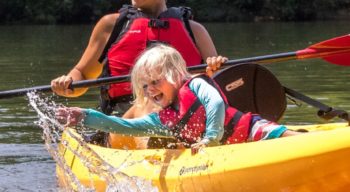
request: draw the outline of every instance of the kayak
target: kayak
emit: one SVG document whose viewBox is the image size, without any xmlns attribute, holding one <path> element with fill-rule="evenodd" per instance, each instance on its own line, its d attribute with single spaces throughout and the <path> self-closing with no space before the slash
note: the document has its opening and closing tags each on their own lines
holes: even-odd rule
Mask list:
<svg viewBox="0 0 350 192">
<path fill-rule="evenodd" d="M 97 191 L 104 191 L 111 185 L 106 178 L 106 173 L 100 173 L 101 161 L 90 157 L 92 152 L 110 166 L 120 175 L 132 178 L 137 178 L 148 181 L 159 191 L 296 191 L 347 191 L 350 187 L 350 164 L 347 158 L 350 156 L 350 126 L 345 123 L 328 123 L 330 124 L 299 125 L 287 126 L 291 130 L 304 129 L 310 131 L 300 135 L 256 142 L 210 147 L 205 148 L 197 154 L 192 155 L 190 149 L 144 149 L 140 150 L 124 149 L 115 149 L 89 144 L 85 144 L 93 151 L 88 153 L 80 143 L 81 137 L 70 128 L 64 131 L 59 149 L 59 153 L 64 160 L 64 164 L 84 187 L 93 188 Z M 57 165 L 57 174 L 59 185 L 63 187 L 75 185 L 67 181 L 67 176 L 64 172 L 61 165 Z M 83 159 L 76 154 L 89 154 L 87 158 Z M 86 163 L 87 159 L 92 160 L 88 169 Z"/>
</svg>

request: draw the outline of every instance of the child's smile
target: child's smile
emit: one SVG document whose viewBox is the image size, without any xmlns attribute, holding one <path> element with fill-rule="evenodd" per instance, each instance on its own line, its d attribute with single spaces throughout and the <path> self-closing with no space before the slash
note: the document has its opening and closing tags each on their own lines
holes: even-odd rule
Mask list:
<svg viewBox="0 0 350 192">
<path fill-rule="evenodd" d="M 176 99 L 177 94 L 177 90 L 174 85 L 169 82 L 164 78 L 161 78 L 163 79 L 150 81 L 150 83 L 146 84 L 143 86 L 145 94 L 146 95 L 155 103 L 163 108 L 167 107 L 168 106 L 173 103 Z"/>
</svg>

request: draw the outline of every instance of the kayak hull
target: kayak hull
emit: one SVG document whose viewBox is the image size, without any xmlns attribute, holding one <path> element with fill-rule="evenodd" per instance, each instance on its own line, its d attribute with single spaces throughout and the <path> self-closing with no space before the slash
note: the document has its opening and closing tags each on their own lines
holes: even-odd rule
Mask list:
<svg viewBox="0 0 350 192">
<path fill-rule="evenodd" d="M 192 155 L 189 149 L 180 150 L 164 149 L 128 150 L 107 148 L 89 144 L 93 152 L 113 167 L 118 168 L 118 172 L 126 176 L 147 180 L 160 191 L 345 191 L 350 188 L 350 164 L 347 159 L 350 155 L 350 128 L 346 123 L 303 126 L 289 126 L 290 129 L 306 129 L 312 131 L 301 135 L 264 141 L 213 147 L 207 147 L 196 155 Z M 59 147 L 59 152 L 65 161 L 65 165 L 69 167 L 79 181 L 85 186 L 94 188 L 98 191 L 105 191 L 108 184 L 103 178 L 104 174 L 96 170 L 87 169 L 84 164 L 85 160 L 78 157 L 71 150 L 77 151 L 82 154 L 88 154 L 87 160 L 92 158 L 90 152 L 84 151 L 77 141 L 78 134 L 71 134 L 63 133 L 62 142 Z M 62 166 L 57 165 L 57 175 L 60 186 L 74 185 L 66 177 L 62 170 Z M 95 166 L 99 166 L 99 160 L 94 160 Z"/>
</svg>

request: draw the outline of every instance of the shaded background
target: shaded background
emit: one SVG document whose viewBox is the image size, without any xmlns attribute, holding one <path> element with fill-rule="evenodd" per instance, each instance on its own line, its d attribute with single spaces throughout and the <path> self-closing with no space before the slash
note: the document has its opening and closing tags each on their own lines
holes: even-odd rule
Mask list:
<svg viewBox="0 0 350 192">
<path fill-rule="evenodd" d="M 293 21 L 341 19 L 350 19 L 350 0 L 257 0 L 168 0 L 168 6 L 188 6 L 193 9 L 195 20 L 199 21 L 222 22 L 243 21 L 247 22 L 256 21 Z M 0 24 L 11 24 L 15 23 L 26 24 L 81 24 L 94 23 L 102 16 L 107 13 L 116 12 L 123 4 L 131 2 L 128 0 L 0 0 Z"/>
</svg>

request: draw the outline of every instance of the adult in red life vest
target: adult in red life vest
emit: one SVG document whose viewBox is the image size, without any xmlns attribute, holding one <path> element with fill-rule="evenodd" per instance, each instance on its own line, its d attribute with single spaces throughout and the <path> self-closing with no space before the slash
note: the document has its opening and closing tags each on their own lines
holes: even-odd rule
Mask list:
<svg viewBox="0 0 350 192">
<path fill-rule="evenodd" d="M 67 75 L 63 75 L 51 81 L 52 89 L 56 94 L 67 97 L 77 97 L 85 93 L 89 89 L 81 88 L 72 90 L 68 88 L 72 81 L 76 81 L 90 79 L 97 79 L 101 74 L 109 76 L 124 75 L 129 73 L 133 65 L 135 60 L 146 47 L 154 42 L 161 42 L 172 45 L 180 52 L 185 60 L 187 65 L 196 65 L 209 58 L 207 62 L 210 70 L 214 69 L 223 62 L 223 58 L 209 59 L 213 56 L 218 56 L 215 47 L 206 29 L 200 24 L 190 19 L 190 10 L 183 8 L 167 8 L 166 4 L 166 0 L 132 0 L 132 7 L 125 7 L 117 13 L 107 15 L 100 19 L 94 28 L 87 47 L 79 61 Z M 129 83 L 121 83 L 123 84 L 112 85 L 103 90 L 102 99 L 103 97 L 102 110 L 107 114 L 111 113 L 113 109 L 113 104 L 119 104 L 119 110 L 126 107 L 121 104 L 125 96 L 131 93 L 131 89 Z M 144 144 L 143 139 L 139 142 L 135 142 L 132 138 L 111 134 L 109 139 L 113 147 L 120 147 L 137 148 L 137 145 L 143 145 L 138 147 L 144 148 Z M 151 101 L 145 106 L 140 107 L 134 106 L 122 116 L 126 118 L 133 118 L 142 116 L 150 112 L 159 110 Z M 128 143 L 126 142 L 118 142 L 124 139 L 129 139 L 129 146 L 118 146 L 118 143 Z"/>
<path fill-rule="evenodd" d="M 243 113 L 228 105 L 225 96 L 221 93 L 220 89 L 216 87 L 215 82 L 205 75 L 201 75 L 192 77 L 186 69 L 185 62 L 178 51 L 171 47 L 159 44 L 145 51 L 137 61 L 131 73 L 133 91 L 137 98 L 136 104 L 144 105 L 144 102 L 152 102 L 158 105 L 162 109 L 158 112 L 154 112 L 139 118 L 131 119 L 125 119 L 114 116 L 108 116 L 92 109 L 70 108 L 62 108 L 57 110 L 57 118 L 63 123 L 67 125 L 75 125 L 82 121 L 83 125 L 87 127 L 118 133 L 130 134 L 136 136 L 172 136 L 176 138 L 178 143 L 183 143 L 185 147 L 191 147 L 194 154 L 204 147 L 222 144 L 230 144 L 271 139 L 298 134 L 300 133 L 288 130 L 285 126 L 263 119 L 258 114 Z"/>
</svg>

